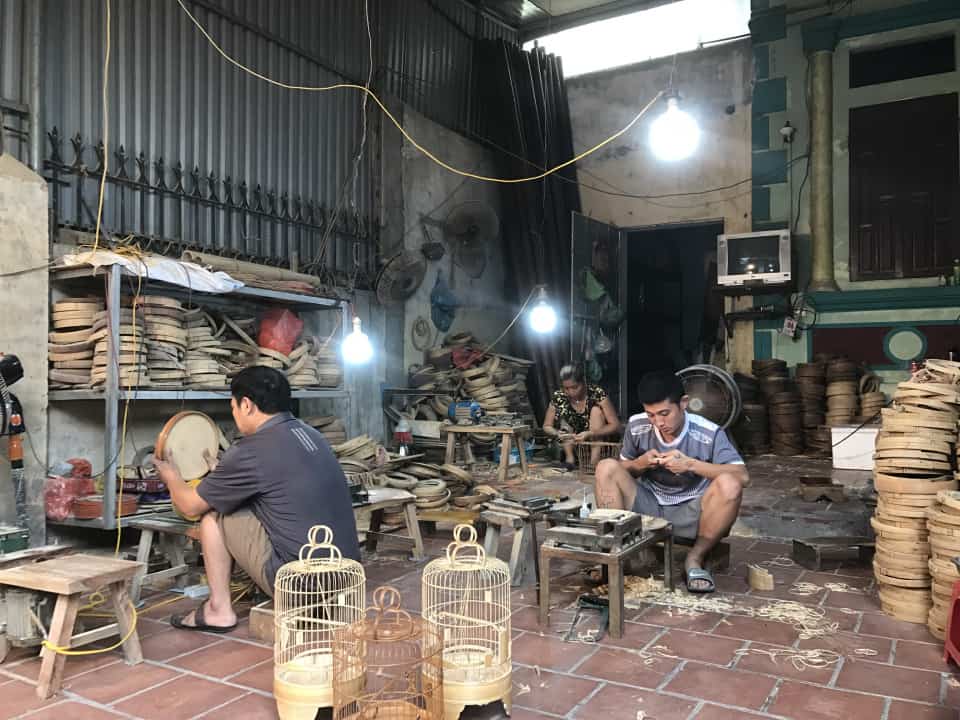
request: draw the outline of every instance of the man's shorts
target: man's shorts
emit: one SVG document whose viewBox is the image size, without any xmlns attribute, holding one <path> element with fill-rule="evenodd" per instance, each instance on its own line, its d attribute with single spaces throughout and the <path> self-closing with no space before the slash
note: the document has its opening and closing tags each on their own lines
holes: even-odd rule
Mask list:
<svg viewBox="0 0 960 720">
<path fill-rule="evenodd" d="M 272 556 L 273 549 L 266 532 L 261 523 L 250 510 L 241 510 L 235 513 L 219 515 L 218 523 L 224 536 L 227 549 L 234 560 L 264 592 L 273 597 L 273 584 L 267 577 L 267 564 Z"/>
<path fill-rule="evenodd" d="M 674 537 L 696 540 L 698 533 L 701 511 L 701 496 L 676 505 L 661 505 L 655 495 L 646 482 L 640 480 L 637 484 L 637 491 L 632 510 L 638 513 L 663 518 L 672 523 Z"/>
</svg>

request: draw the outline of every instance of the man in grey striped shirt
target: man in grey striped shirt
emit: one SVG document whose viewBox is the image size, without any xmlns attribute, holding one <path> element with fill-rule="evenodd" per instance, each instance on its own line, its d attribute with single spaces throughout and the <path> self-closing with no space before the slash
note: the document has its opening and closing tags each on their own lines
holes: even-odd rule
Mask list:
<svg viewBox="0 0 960 720">
<path fill-rule="evenodd" d="M 624 435 L 620 460 L 603 460 L 596 469 L 596 499 L 600 507 L 624 509 L 667 519 L 673 524 L 675 536 L 695 541 L 686 558 L 687 587 L 691 592 L 711 592 L 716 588 L 712 575 L 702 567 L 705 556 L 729 531 L 737 517 L 743 488 L 749 480 L 744 462 L 722 428 L 707 419 L 686 410 L 688 401 L 680 379 L 672 372 L 647 373 L 641 380 L 638 393 L 645 412 L 631 417 Z"/>
</svg>

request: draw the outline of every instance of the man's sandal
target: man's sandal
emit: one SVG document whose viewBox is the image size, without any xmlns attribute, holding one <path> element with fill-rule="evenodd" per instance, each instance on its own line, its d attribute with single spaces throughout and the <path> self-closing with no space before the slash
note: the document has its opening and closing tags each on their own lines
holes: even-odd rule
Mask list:
<svg viewBox="0 0 960 720">
<path fill-rule="evenodd" d="M 175 615 L 171 617 L 170 623 L 174 628 L 182 630 L 207 632 L 221 634 L 227 633 L 233 630 L 237 627 L 237 622 L 229 626 L 223 626 L 209 625 L 205 622 L 204 615 L 205 602 L 195 609 L 194 614 L 193 624 L 187 624 L 183 621 L 190 613 L 182 615 Z"/>
<path fill-rule="evenodd" d="M 708 570 L 701 568 L 691 568 L 686 571 L 686 583 L 688 591 L 692 593 L 701 593 L 705 594 L 714 592 L 716 588 L 715 582 L 711 574 Z M 696 581 L 708 584 L 706 585 L 691 586 Z"/>
</svg>

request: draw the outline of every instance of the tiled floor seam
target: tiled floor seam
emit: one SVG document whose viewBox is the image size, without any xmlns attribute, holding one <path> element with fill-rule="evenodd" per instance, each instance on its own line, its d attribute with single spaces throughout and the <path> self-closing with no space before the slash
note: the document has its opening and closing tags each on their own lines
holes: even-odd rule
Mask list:
<svg viewBox="0 0 960 720">
<path fill-rule="evenodd" d="M 664 676 L 664 678 L 656 688 L 657 692 L 663 690 L 686 666 L 689 661 L 687 660 L 682 660 L 671 672 Z"/>
<path fill-rule="evenodd" d="M 605 682 L 609 684 L 629 688 L 646 689 L 625 683 L 592 676 L 574 675 L 559 670 L 549 670 L 548 672 L 577 679 L 589 679 L 599 682 Z M 836 688 L 836 691 L 871 697 L 885 699 L 891 696 L 868 692 L 850 688 Z M 791 682 L 822 689 L 832 689 L 825 685 L 796 678 L 788 678 Z M 697 660 L 681 659 L 683 664 L 693 662 L 715 668 L 722 669 L 730 669 L 726 666 Z M 939 704 L 908 698 L 902 698 L 898 697 L 893 698 L 930 707 L 939 707 Z M 738 672 L 772 678 L 776 680 L 785 679 L 776 675 L 748 670 L 738 670 Z M 524 667 L 534 670 L 534 666 L 514 662 L 515 666 Z M 688 698 L 683 694 L 665 691 L 678 697 Z M 658 685 L 658 692 L 664 692 L 659 689 L 664 683 Z"/>
<path fill-rule="evenodd" d="M 898 639 L 893 639 L 891 643 L 891 647 L 889 655 L 889 664 L 895 664 L 896 653 L 898 646 Z"/>
<path fill-rule="evenodd" d="M 702 700 L 697 704 L 695 706 L 685 720 L 693 720 L 699 713 L 706 703 L 706 702 Z"/>
<path fill-rule="evenodd" d="M 744 651 L 748 651 L 752 644 L 751 640 L 745 640 L 739 649 L 735 651 L 733 659 L 726 665 L 731 669 L 735 669 L 746 653 Z"/>
<path fill-rule="evenodd" d="M 105 705 L 108 708 L 113 711 L 114 706 L 136 697 L 142 694 L 156 689 L 180 679 L 179 674 L 178 676 L 164 680 L 136 691 L 127 695 L 116 699 Z M 145 661 L 143 663 L 156 664 L 150 661 Z"/>
<path fill-rule="evenodd" d="M 234 678 L 268 663 L 274 663 L 274 658 L 269 658 L 249 666 L 237 672 L 227 675 L 222 678 L 223 681 L 230 681 Z"/>
<path fill-rule="evenodd" d="M 142 720 L 137 716 L 133 715 L 114 709 L 102 704 L 88 699 L 68 691 L 62 691 L 57 698 L 57 704 L 61 702 L 73 702 L 91 707 L 108 712 L 113 713 L 131 720 Z M 27 719 L 49 709 L 52 706 L 44 706 L 46 707 L 36 708 L 26 713 L 16 716 L 16 720 Z"/>
<path fill-rule="evenodd" d="M 601 681 L 582 699 L 569 711 L 565 717 L 572 718 L 576 716 L 577 711 L 587 705 L 601 690 L 607 686 L 607 681 Z"/>
<path fill-rule="evenodd" d="M 783 678 L 778 678 L 774 685 L 761 705 L 760 710 L 761 712 L 766 713 L 777 697 L 784 680 Z"/>
<path fill-rule="evenodd" d="M 155 661 L 145 660 L 144 662 L 172 671 L 206 680 L 211 682 L 241 690 L 245 692 L 250 692 L 265 696 L 272 697 L 272 693 L 264 691 L 220 678 L 203 674 L 195 671 L 168 664 L 162 661 Z M 160 683 L 147 689 L 153 689 L 165 683 Z M 270 659 L 257 664 L 258 666 L 267 662 L 272 662 Z M 247 668 L 240 673 L 245 672 L 252 668 Z"/>
<path fill-rule="evenodd" d="M 601 647 L 601 643 L 589 643 L 593 645 L 593 649 L 589 653 L 585 655 L 572 666 L 569 671 L 571 673 L 575 673 L 584 663 L 595 655 Z M 588 644 L 587 642 L 582 644 Z"/>
<path fill-rule="evenodd" d="M 889 715 L 892 704 L 892 698 L 887 698 L 884 704 L 879 720 L 888 720 Z"/>
<path fill-rule="evenodd" d="M 194 716 L 194 720 L 201 718 L 232 703 L 241 701 L 247 698 L 254 696 L 254 693 L 248 691 L 248 693 L 226 701 L 214 707 L 208 709 L 199 714 Z"/>
<path fill-rule="evenodd" d="M 838 661 L 829 681 L 826 686 L 832 688 L 836 688 L 836 684 L 846 660 L 845 656 L 841 656 Z"/>
</svg>

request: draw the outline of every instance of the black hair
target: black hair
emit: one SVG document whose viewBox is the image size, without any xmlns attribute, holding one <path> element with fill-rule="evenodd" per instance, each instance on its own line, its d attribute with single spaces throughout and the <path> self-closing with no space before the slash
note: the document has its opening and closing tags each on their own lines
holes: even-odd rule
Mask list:
<svg viewBox="0 0 960 720">
<path fill-rule="evenodd" d="M 651 405 L 666 401 L 678 404 L 685 393 L 681 379 L 672 372 L 664 370 L 645 373 L 641 378 L 638 387 L 639 399 L 642 405 Z"/>
<path fill-rule="evenodd" d="M 260 411 L 269 415 L 291 410 L 292 404 L 290 386 L 287 379 L 282 373 L 275 369 L 263 366 L 252 366 L 244 369 L 235 376 L 231 383 L 231 394 L 238 403 L 245 397 L 255 404 Z"/>
<path fill-rule="evenodd" d="M 585 384 L 585 371 L 583 365 L 579 364 L 574 365 L 566 365 L 561 368 L 559 375 L 561 382 L 566 381 L 573 381 L 580 384 Z"/>
</svg>

